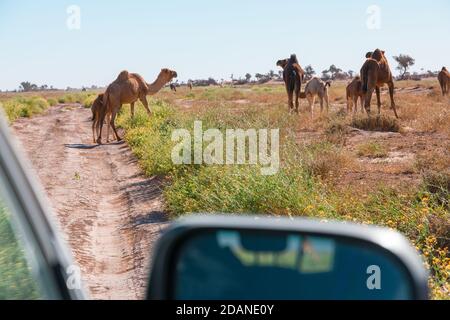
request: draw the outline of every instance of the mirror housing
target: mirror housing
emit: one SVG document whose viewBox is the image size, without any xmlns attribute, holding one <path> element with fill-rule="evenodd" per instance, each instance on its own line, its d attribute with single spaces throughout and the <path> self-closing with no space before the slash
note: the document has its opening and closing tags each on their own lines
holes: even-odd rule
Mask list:
<svg viewBox="0 0 450 320">
<path fill-rule="evenodd" d="M 423 300 L 428 299 L 428 274 L 419 255 L 406 238 L 396 231 L 378 227 L 339 222 L 322 222 L 302 218 L 296 219 L 265 217 L 253 217 L 213 215 L 199 215 L 180 219 L 172 224 L 161 237 L 155 249 L 147 295 L 148 299 L 156 300 L 177 299 L 185 300 L 210 299 L 234 299 L 238 300 L 253 299 L 265 300 L 292 299 L 408 299 Z M 308 252 L 304 246 L 294 246 L 296 255 L 294 268 L 285 266 L 249 263 L 239 258 L 270 257 L 285 257 L 293 243 L 309 243 L 309 248 L 318 249 L 320 254 L 327 250 L 334 255 L 332 259 L 326 259 L 326 264 L 319 264 L 309 259 L 309 269 L 304 265 Z M 360 279 L 369 279 L 372 271 L 370 261 L 387 261 L 381 270 L 382 276 L 388 279 L 383 287 L 395 291 L 382 295 L 373 295 Z M 351 287 L 356 285 L 354 271 L 347 270 L 346 265 L 365 261 L 366 265 L 357 267 L 363 274 L 358 275 L 358 289 Z M 211 287 L 217 288 L 213 294 L 205 282 L 203 286 L 196 280 L 208 278 L 208 272 L 211 272 L 209 279 L 214 281 Z M 272 281 L 270 289 L 257 287 L 252 290 L 250 282 L 257 286 L 265 282 Z M 226 288 L 221 292 L 221 283 L 226 287 L 228 282 L 243 284 L 238 288 Z M 337 291 L 337 282 L 341 286 L 342 294 L 329 291 Z M 233 275 L 231 281 L 230 274 L 241 273 L 241 278 Z M 272 285 L 280 283 L 279 291 Z M 220 270 L 227 270 L 226 275 L 220 273 Z M 178 290 L 181 285 L 188 290 Z M 333 270 L 340 263 L 341 269 Z M 222 256 L 218 251 L 227 251 Z M 191 277 L 187 272 L 197 275 Z M 254 277 L 245 285 L 247 279 Z M 217 269 L 212 266 L 222 266 Z"/>
</svg>

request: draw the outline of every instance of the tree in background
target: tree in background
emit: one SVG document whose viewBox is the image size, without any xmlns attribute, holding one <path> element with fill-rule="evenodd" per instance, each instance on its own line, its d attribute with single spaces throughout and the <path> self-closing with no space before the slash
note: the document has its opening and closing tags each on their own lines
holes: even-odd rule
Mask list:
<svg viewBox="0 0 450 320">
<path fill-rule="evenodd" d="M 280 70 L 278 72 L 278 77 L 279 79 L 283 78 L 283 72 L 284 71 Z"/>
<path fill-rule="evenodd" d="M 406 74 L 407 73 L 409 68 L 415 64 L 415 59 L 408 55 L 400 54 L 399 56 L 395 56 L 393 57 L 396 62 L 398 63 L 397 70 L 399 70 L 401 73 L 401 79 L 404 79 Z"/>
<path fill-rule="evenodd" d="M 259 73 L 256 73 L 255 76 L 255 78 L 259 81 L 265 76 Z"/>
<path fill-rule="evenodd" d="M 247 82 L 250 82 L 251 78 L 252 77 L 250 73 L 246 73 L 245 78 Z"/>
<path fill-rule="evenodd" d="M 341 71 L 343 70 L 337 67 L 333 64 L 334 65 L 331 65 L 329 69 L 328 70 L 328 71 L 331 75 L 331 79 L 336 79 L 336 77 L 339 73 L 343 72 Z"/>
<path fill-rule="evenodd" d="M 21 82 L 20 87 L 19 86 L 20 91 L 28 92 L 31 91 L 36 91 L 38 88 L 39 87 L 35 84 L 29 83 L 31 82 L 25 81 L 27 82 Z"/>
<path fill-rule="evenodd" d="M 329 73 L 331 72 L 329 70 L 325 70 L 323 71 L 322 72 L 322 80 L 326 81 L 332 79 L 332 75 L 331 77 Z"/>
</svg>

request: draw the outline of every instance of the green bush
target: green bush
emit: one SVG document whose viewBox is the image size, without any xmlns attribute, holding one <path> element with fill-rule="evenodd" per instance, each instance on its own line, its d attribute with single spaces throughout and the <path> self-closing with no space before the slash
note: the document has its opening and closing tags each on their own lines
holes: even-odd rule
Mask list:
<svg viewBox="0 0 450 320">
<path fill-rule="evenodd" d="M 26 261 L 24 257 L 24 253 L 19 245 L 11 227 L 10 218 L 8 214 L 0 202 L 0 300 L 39 299 L 38 291 L 35 280 L 32 277 Z"/>
<path fill-rule="evenodd" d="M 34 115 L 39 114 L 45 111 L 49 106 L 49 104 L 47 100 L 41 97 L 30 97 L 32 98 L 24 97 L 18 97 L 8 100 L 3 103 L 3 107 L 10 122 L 15 120 L 20 117 L 30 117 Z"/>
</svg>

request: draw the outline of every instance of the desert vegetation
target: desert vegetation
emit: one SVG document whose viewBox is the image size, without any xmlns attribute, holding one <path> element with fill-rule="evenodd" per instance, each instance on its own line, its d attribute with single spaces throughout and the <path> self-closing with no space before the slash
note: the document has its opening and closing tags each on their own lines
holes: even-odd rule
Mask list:
<svg viewBox="0 0 450 320">
<path fill-rule="evenodd" d="M 26 118 L 43 113 L 51 106 L 55 106 L 59 104 L 75 103 L 79 103 L 88 108 L 90 108 L 97 95 L 96 91 L 76 92 L 46 91 L 40 91 L 36 92 L 6 93 L 0 93 L 0 106 L 4 111 L 7 117 L 10 122 L 17 120 L 19 118 Z"/>
<path fill-rule="evenodd" d="M 396 97 L 399 119 L 394 118 L 389 109 L 388 90 L 382 89 L 382 116 L 369 118 L 360 112 L 353 114 L 346 112 L 346 81 L 334 81 L 329 89 L 330 109 L 311 118 L 307 101 L 301 98 L 299 114 L 289 115 L 286 109 L 286 91 L 282 82 L 233 86 L 180 87 L 174 95 L 169 88 L 162 89 L 156 98 L 148 99 L 152 117 L 148 116 L 142 104 L 136 103 L 136 115 L 132 119 L 129 108 L 121 108 L 117 123 L 130 147 L 139 160 L 141 168 L 149 176 L 160 176 L 163 180 L 166 211 L 173 217 L 192 212 L 221 212 L 237 214 L 256 213 L 290 217 L 301 216 L 318 218 L 324 221 L 333 219 L 366 224 L 377 224 L 398 230 L 408 237 L 421 253 L 431 273 L 430 288 L 434 299 L 450 298 L 450 224 L 449 201 L 450 174 L 449 133 L 450 110 L 448 98 L 442 96 L 437 79 L 427 79 L 419 82 L 411 80 L 396 82 Z M 216 128 L 222 131 L 228 128 L 280 128 L 280 146 L 281 168 L 275 176 L 262 176 L 257 166 L 245 165 L 236 166 L 174 165 L 171 159 L 171 151 L 174 144 L 171 140 L 172 131 L 180 128 L 193 129 L 194 120 L 203 120 L 203 129 Z M 78 103 L 89 107 L 99 92 L 25 93 L 18 95 L 0 95 L 0 100 L 10 120 L 43 112 L 51 105 L 61 103 Z"/>
<path fill-rule="evenodd" d="M 388 111 L 380 117 L 354 116 L 346 114 L 345 82 L 336 82 L 330 89 L 330 111 L 312 120 L 308 113 L 306 100 L 301 100 L 301 115 L 288 115 L 285 106 L 285 93 L 283 85 L 247 86 L 236 88 L 196 88 L 191 92 L 186 89 L 175 96 L 166 90 L 149 103 L 154 115 L 149 118 L 141 105 L 133 120 L 125 107 L 117 122 L 125 131 L 125 137 L 147 175 L 165 176 L 164 192 L 167 210 L 173 217 L 192 212 L 224 212 L 237 214 L 256 213 L 284 216 L 303 216 L 319 218 L 325 221 L 331 219 L 381 225 L 398 230 L 407 236 L 422 254 L 431 273 L 430 286 L 434 298 L 449 298 L 450 269 L 449 240 L 450 225 L 449 202 L 449 128 L 445 125 L 450 119 L 447 100 L 440 95 L 437 81 L 428 80 L 413 86 L 408 81 L 400 82 L 397 95 L 400 119 L 395 119 Z M 183 128 L 191 130 L 195 119 L 202 119 L 204 129 L 215 128 L 222 130 L 229 128 L 280 128 L 282 166 L 275 176 L 262 176 L 257 166 L 243 165 L 239 166 L 173 165 L 170 156 L 173 145 L 171 134 L 174 129 Z M 383 101 L 383 109 L 389 108 Z"/>
</svg>

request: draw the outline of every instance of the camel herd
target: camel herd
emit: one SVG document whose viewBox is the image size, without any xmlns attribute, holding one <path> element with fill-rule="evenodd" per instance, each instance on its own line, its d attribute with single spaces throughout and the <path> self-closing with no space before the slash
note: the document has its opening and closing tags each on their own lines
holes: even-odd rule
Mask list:
<svg viewBox="0 0 450 320">
<path fill-rule="evenodd" d="M 360 71 L 360 76 L 356 77 L 346 86 L 347 112 L 351 112 L 353 108 L 356 113 L 358 100 L 360 100 L 361 108 L 361 112 L 365 109 L 368 115 L 371 116 L 370 109 L 371 101 L 374 90 L 377 98 L 378 114 L 381 114 L 381 95 L 380 90 L 386 83 L 388 87 L 391 104 L 395 117 L 398 118 L 394 96 L 394 87 L 393 76 L 387 60 L 385 56 L 385 52 L 377 48 L 375 51 L 366 53 L 366 59 Z M 315 98 L 317 95 L 320 101 L 321 111 L 323 110 L 323 101 L 326 101 L 328 111 L 328 92 L 327 87 L 331 86 L 331 82 L 324 82 L 319 77 L 314 77 L 306 84 L 304 93 L 301 92 L 301 86 L 305 74 L 299 63 L 295 54 L 288 59 L 277 60 L 276 65 L 283 69 L 283 77 L 288 97 L 288 106 L 291 113 L 294 109 L 294 100 L 295 102 L 295 110 L 298 114 L 299 98 L 306 98 L 309 103 L 309 107 L 312 117 Z M 438 77 L 439 82 L 444 96 L 448 94 L 450 75 L 444 66 Z"/>
<path fill-rule="evenodd" d="M 94 143 L 102 144 L 102 130 L 105 119 L 107 126 L 107 142 L 109 142 L 109 131 L 111 126 L 117 140 L 121 140 L 114 125 L 116 117 L 123 104 L 131 104 L 131 117 L 134 118 L 134 107 L 136 102 L 140 100 L 150 116 L 151 115 L 146 96 L 155 94 L 174 79 L 178 74 L 174 71 L 166 68 L 161 70 L 157 78 L 153 83 L 149 84 L 139 74 L 122 71 L 118 76 L 107 88 L 105 92 L 98 95 L 92 106 L 92 130 Z M 369 117 L 371 100 L 374 90 L 377 98 L 378 115 L 381 111 L 381 105 L 380 88 L 387 83 L 391 102 L 391 107 L 398 118 L 394 97 L 394 87 L 393 76 L 383 50 L 377 49 L 366 54 L 366 59 L 360 71 L 360 76 L 355 77 L 346 87 L 347 112 L 356 112 L 359 99 L 362 113 L 365 109 Z M 312 118 L 316 96 L 318 97 L 322 113 L 324 101 L 328 112 L 329 107 L 328 89 L 331 85 L 331 81 L 324 81 L 317 77 L 314 77 L 306 83 L 304 93 L 300 90 L 305 78 L 305 73 L 294 53 L 287 59 L 278 60 L 276 65 L 283 69 L 283 77 L 288 97 L 289 111 L 299 112 L 299 98 L 307 99 Z M 450 74 L 444 66 L 438 76 L 443 96 L 448 95 Z M 188 82 L 188 86 L 192 91 L 192 83 Z M 171 89 L 176 91 L 175 85 L 171 85 Z"/>
</svg>

